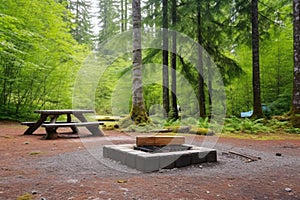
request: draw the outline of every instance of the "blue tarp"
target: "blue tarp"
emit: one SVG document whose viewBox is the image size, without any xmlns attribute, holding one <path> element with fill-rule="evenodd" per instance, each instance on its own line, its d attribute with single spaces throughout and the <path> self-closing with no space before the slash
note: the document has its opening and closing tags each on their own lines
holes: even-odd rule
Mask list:
<svg viewBox="0 0 300 200">
<path fill-rule="evenodd" d="M 240 116 L 243 118 L 250 117 L 252 116 L 253 112 L 253 110 L 245 112 L 241 112 Z M 265 115 L 266 114 L 267 115 L 268 114 L 272 111 L 271 110 L 268 106 L 264 105 L 262 105 L 262 109 Z"/>
<path fill-rule="evenodd" d="M 246 112 L 241 112 L 241 117 L 243 118 L 247 117 L 251 117 L 252 113 L 253 115 L 253 110 Z"/>
</svg>

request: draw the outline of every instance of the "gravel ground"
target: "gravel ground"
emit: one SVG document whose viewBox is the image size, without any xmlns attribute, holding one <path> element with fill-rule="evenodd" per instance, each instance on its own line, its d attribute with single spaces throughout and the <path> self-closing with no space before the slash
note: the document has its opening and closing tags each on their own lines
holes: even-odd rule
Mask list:
<svg viewBox="0 0 300 200">
<path fill-rule="evenodd" d="M 23 129 L 14 123 L 13 125 L 0 126 L 1 160 L 0 199 L 15 199 L 28 193 L 35 199 L 91 199 L 95 200 L 102 199 L 230 199 L 272 199 L 293 200 L 300 199 L 300 139 L 266 140 L 262 141 L 247 139 L 238 139 L 219 137 L 216 143 L 215 137 L 206 138 L 202 136 L 187 137 L 188 142 L 195 145 L 214 147 L 218 153 L 218 162 L 200 164 L 187 167 L 150 173 L 143 173 L 125 166 L 117 162 L 102 157 L 102 148 L 104 144 L 113 144 L 134 143 L 134 136 L 129 136 L 123 133 L 115 132 L 105 132 L 106 136 L 101 138 L 95 137 L 59 139 L 55 140 L 41 140 L 41 135 L 31 136 L 22 136 Z M 239 156 L 228 154 L 229 151 L 260 157 L 260 160 L 251 162 Z M 275 154 L 282 153 L 281 157 Z"/>
</svg>

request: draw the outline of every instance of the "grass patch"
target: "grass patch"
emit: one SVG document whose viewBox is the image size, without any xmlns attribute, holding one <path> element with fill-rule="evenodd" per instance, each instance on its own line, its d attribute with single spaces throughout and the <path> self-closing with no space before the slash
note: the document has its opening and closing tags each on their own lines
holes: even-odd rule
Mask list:
<svg viewBox="0 0 300 200">
<path fill-rule="evenodd" d="M 19 196 L 18 195 L 17 200 L 33 200 L 33 195 L 32 195 L 28 193 L 23 194 L 25 195 Z"/>
<path fill-rule="evenodd" d="M 294 140 L 300 140 L 300 135 L 291 134 L 283 133 L 277 134 L 279 133 L 273 133 L 269 134 L 263 133 L 258 134 L 240 133 L 226 133 L 224 134 L 217 134 L 221 137 L 225 137 L 240 139 L 245 139 L 262 140 L 285 140 L 289 139 Z"/>
</svg>

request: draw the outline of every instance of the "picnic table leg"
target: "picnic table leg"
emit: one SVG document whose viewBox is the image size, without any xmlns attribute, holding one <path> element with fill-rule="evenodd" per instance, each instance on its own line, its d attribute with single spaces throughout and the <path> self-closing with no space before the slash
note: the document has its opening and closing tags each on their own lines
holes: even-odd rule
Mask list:
<svg viewBox="0 0 300 200">
<path fill-rule="evenodd" d="M 56 139 L 58 135 L 57 130 L 59 128 L 50 127 L 46 127 L 48 128 L 44 128 L 46 129 L 46 133 L 47 133 L 45 138 L 48 139 Z M 59 116 L 60 115 L 49 115 L 50 119 L 50 123 L 55 123 L 56 121 Z"/>
<path fill-rule="evenodd" d="M 104 136 L 103 132 L 99 129 L 99 126 L 86 126 L 86 127 L 93 135 L 98 136 Z M 73 113 L 75 117 L 79 119 L 82 122 L 87 122 L 87 119 L 84 117 L 82 113 Z"/>
<path fill-rule="evenodd" d="M 48 115 L 42 114 L 41 113 L 40 119 L 33 125 L 28 127 L 28 128 L 24 133 L 24 135 L 29 135 L 33 134 L 33 132 L 37 130 L 42 124 L 45 120 L 46 122 L 47 116 Z"/>
<path fill-rule="evenodd" d="M 73 133 L 76 134 L 79 132 L 77 127 L 75 126 L 71 126 L 73 127 L 69 127 L 71 128 Z M 70 123 L 72 122 L 71 115 L 72 114 L 67 114 L 67 122 Z"/>
<path fill-rule="evenodd" d="M 56 130 L 56 128 L 48 128 L 50 127 L 46 128 L 46 134 L 45 139 L 57 139 L 58 135 L 58 134 Z"/>
</svg>

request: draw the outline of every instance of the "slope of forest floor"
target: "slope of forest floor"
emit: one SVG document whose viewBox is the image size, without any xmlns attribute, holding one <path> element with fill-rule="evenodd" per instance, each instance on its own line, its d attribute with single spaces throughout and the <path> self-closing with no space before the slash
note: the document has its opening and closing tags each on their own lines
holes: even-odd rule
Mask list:
<svg viewBox="0 0 300 200">
<path fill-rule="evenodd" d="M 23 135 L 25 128 L 17 123 L 0 121 L 0 142 L 1 162 L 0 175 L 0 199 L 45 199 L 49 200 L 64 199 L 91 199 L 95 200 L 104 199 L 210 199 L 255 199 L 259 200 L 263 199 L 294 200 L 300 199 L 300 139 L 299 135 L 265 135 L 257 139 L 227 137 L 187 135 L 186 140 L 190 144 L 210 146 L 218 150 L 218 163 L 209 163 L 181 168 L 150 173 L 142 173 L 113 161 L 102 157 L 102 146 L 108 144 L 134 143 L 137 133 L 131 134 L 114 131 L 105 131 L 105 137 L 94 137 L 90 136 L 78 137 L 67 135 L 56 140 L 45 140 L 41 137 L 45 134 L 43 129 L 38 130 L 36 134 L 27 136 Z M 250 161 L 239 156 L 228 154 L 229 151 L 260 157 L 260 161 Z M 82 135 L 86 135 L 85 130 L 81 130 Z"/>
</svg>

